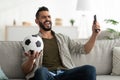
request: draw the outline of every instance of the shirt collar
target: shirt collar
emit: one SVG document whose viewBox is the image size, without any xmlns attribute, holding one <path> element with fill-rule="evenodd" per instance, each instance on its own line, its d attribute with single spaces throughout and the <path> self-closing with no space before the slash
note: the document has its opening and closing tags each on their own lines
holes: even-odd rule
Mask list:
<svg viewBox="0 0 120 80">
<path fill-rule="evenodd" d="M 42 37 L 42 33 L 39 31 L 38 35 L 41 37 Z M 52 29 L 51 32 L 53 35 L 54 37 L 55 35 L 55 33 Z"/>
</svg>

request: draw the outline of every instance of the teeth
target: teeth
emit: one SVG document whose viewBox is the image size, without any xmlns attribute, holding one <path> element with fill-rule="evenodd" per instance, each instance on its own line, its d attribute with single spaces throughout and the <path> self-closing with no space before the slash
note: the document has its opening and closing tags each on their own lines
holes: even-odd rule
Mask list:
<svg viewBox="0 0 120 80">
<path fill-rule="evenodd" d="M 51 22 L 46 22 L 48 24 Z"/>
<path fill-rule="evenodd" d="M 50 22 L 45 22 L 45 25 L 50 26 Z"/>
<path fill-rule="evenodd" d="M 50 24 L 50 22 L 45 22 L 45 24 Z"/>
</svg>

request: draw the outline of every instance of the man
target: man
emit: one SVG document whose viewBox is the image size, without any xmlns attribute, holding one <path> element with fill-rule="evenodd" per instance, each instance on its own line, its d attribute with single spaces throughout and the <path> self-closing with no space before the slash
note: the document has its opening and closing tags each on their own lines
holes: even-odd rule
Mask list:
<svg viewBox="0 0 120 80">
<path fill-rule="evenodd" d="M 93 23 L 92 30 L 92 35 L 89 41 L 85 44 L 78 43 L 72 40 L 68 37 L 61 34 L 57 34 L 53 31 L 51 29 L 52 27 L 51 16 L 50 16 L 48 8 L 43 6 L 44 7 L 40 7 L 36 13 L 36 17 L 35 21 L 38 25 L 40 29 L 38 35 L 42 37 L 44 43 L 44 47 L 43 51 L 39 52 L 34 52 L 31 56 L 30 52 L 26 53 L 25 52 L 25 57 L 24 62 L 22 65 L 23 72 L 26 74 L 26 79 L 29 80 L 29 79 L 32 80 L 96 80 L 96 72 L 94 67 L 89 65 L 88 65 L 77 67 L 76 68 L 71 58 L 71 56 L 70 54 L 78 53 L 82 54 L 86 54 L 90 52 L 93 47 L 95 43 L 96 38 L 99 32 L 100 31 L 96 32 L 95 33 L 95 29 L 99 29 L 100 27 L 98 23 Z"/>
</svg>

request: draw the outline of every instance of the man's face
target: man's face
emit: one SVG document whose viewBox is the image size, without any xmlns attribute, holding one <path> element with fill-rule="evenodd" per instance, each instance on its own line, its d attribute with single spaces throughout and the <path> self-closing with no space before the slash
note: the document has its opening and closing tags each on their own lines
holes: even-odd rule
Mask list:
<svg viewBox="0 0 120 80">
<path fill-rule="evenodd" d="M 52 26 L 51 17 L 52 16 L 50 16 L 48 11 L 41 11 L 40 13 L 39 11 L 39 16 L 38 20 L 39 22 L 38 23 L 39 27 L 45 31 L 50 31 Z"/>
</svg>

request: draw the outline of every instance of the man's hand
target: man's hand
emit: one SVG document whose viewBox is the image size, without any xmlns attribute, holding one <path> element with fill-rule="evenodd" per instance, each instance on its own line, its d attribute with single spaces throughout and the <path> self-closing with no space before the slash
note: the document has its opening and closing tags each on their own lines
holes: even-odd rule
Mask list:
<svg viewBox="0 0 120 80">
<path fill-rule="evenodd" d="M 93 33 L 98 34 L 100 31 L 100 26 L 98 22 L 93 22 L 92 29 Z"/>
<path fill-rule="evenodd" d="M 40 52 L 35 52 L 35 51 L 31 54 L 30 50 L 28 53 L 24 53 L 26 57 L 27 55 L 28 59 L 28 60 L 32 61 L 33 60 L 34 61 L 40 56 L 42 51 Z"/>
<path fill-rule="evenodd" d="M 43 51 L 39 52 L 35 52 L 35 50 L 32 55 L 30 52 L 30 50 L 28 53 L 24 53 L 27 58 L 28 56 L 28 58 L 22 65 L 22 69 L 25 74 L 27 74 L 33 70 L 34 64 L 36 60 L 40 55 L 41 57 L 41 52 Z"/>
<path fill-rule="evenodd" d="M 98 22 L 97 21 L 97 17 L 98 16 L 94 15 L 94 19 L 92 29 L 93 33 L 99 33 L 100 31 L 100 26 Z"/>
</svg>

